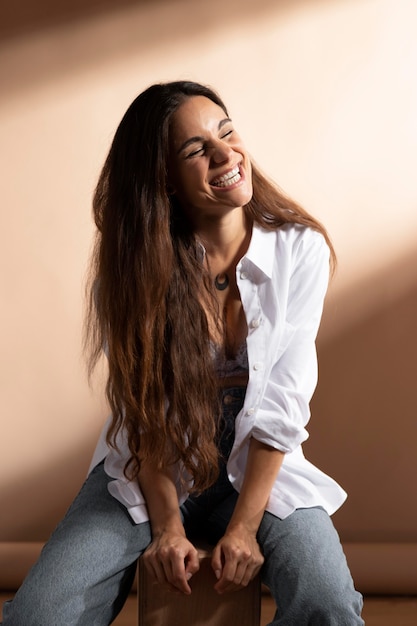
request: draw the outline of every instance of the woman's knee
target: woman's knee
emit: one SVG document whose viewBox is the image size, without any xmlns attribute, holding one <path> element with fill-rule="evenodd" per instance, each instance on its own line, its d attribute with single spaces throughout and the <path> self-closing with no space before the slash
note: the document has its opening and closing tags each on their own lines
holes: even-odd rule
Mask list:
<svg viewBox="0 0 417 626">
<path fill-rule="evenodd" d="M 281 520 L 268 513 L 261 526 L 260 540 L 266 560 L 262 572 L 264 582 L 270 589 L 283 619 L 276 624 L 316 624 L 321 626 L 350 624 L 348 625 L 364 624 L 360 617 L 362 605 L 362 597 L 354 588 L 353 582 L 339 538 L 327 513 L 321 509 L 306 509 L 294 512 L 289 518 Z"/>
<path fill-rule="evenodd" d="M 5 626 L 40 624 L 44 626 L 56 623 L 56 615 L 66 611 L 63 623 L 75 623 L 73 616 L 85 615 L 87 621 L 76 624 L 110 623 L 107 613 L 112 616 L 112 612 L 130 584 L 137 559 L 151 541 L 149 522 L 135 525 L 126 511 L 97 481 L 105 482 L 105 476 L 99 477 L 100 469 L 87 481 L 63 520 L 58 526 L 45 546 L 37 562 L 28 575 L 12 603 L 5 606 L 3 619 Z M 107 622 L 94 621 L 90 616 L 103 611 L 105 606 Z M 92 483 L 96 483 L 94 493 L 90 495 Z"/>
<path fill-rule="evenodd" d="M 361 617 L 363 602 L 361 594 L 356 591 L 349 576 L 342 584 L 332 572 L 328 572 L 324 575 L 319 570 L 312 575 L 306 576 L 299 574 L 289 573 L 286 582 L 269 580 L 271 593 L 276 603 L 277 611 L 273 625 L 280 626 L 291 626 L 295 624 L 299 626 L 360 626 L 364 623 Z"/>
<path fill-rule="evenodd" d="M 303 624 L 310 626 L 362 626 L 364 622 L 361 617 L 363 602 L 361 594 L 352 589 L 349 594 L 342 596 L 339 594 L 333 594 L 322 597 L 313 594 L 305 598 L 303 603 L 300 607 L 296 607 L 295 619 L 294 623 L 302 625 Z M 306 619 L 302 622 L 301 614 Z"/>
</svg>

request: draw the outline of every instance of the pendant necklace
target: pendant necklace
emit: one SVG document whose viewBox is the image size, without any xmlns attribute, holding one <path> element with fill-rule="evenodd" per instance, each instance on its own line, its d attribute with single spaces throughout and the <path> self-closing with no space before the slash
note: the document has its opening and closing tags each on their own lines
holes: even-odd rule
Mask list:
<svg viewBox="0 0 417 626">
<path fill-rule="evenodd" d="M 222 291 L 226 289 L 229 285 L 229 278 L 226 272 L 222 274 L 217 274 L 214 280 L 214 283 L 217 290 Z"/>
</svg>

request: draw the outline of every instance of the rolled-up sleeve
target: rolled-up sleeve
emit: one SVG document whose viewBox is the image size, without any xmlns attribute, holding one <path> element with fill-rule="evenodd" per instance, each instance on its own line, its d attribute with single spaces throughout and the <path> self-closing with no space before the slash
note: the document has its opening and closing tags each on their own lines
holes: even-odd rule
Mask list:
<svg viewBox="0 0 417 626">
<path fill-rule="evenodd" d="M 319 326 L 329 277 L 329 249 L 322 235 L 313 231 L 304 231 L 304 236 L 300 236 L 294 240 L 291 255 L 285 268 L 281 268 L 286 274 L 286 279 L 283 283 L 279 263 L 272 278 L 279 284 L 281 308 L 279 318 L 275 322 L 281 325 L 278 345 L 269 345 L 268 350 L 275 351 L 252 427 L 251 436 L 259 441 L 289 454 L 309 437 L 305 427 L 310 417 L 310 401 L 316 387 L 318 373 L 315 341 Z"/>
</svg>

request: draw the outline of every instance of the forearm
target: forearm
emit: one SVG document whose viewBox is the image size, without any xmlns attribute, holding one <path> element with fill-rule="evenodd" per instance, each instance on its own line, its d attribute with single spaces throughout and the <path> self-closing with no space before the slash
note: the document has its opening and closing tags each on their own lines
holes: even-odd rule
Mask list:
<svg viewBox="0 0 417 626">
<path fill-rule="evenodd" d="M 168 471 L 158 471 L 151 467 L 147 466 L 141 468 L 139 475 L 139 484 L 143 492 L 147 505 L 152 532 L 152 541 L 143 555 L 145 566 L 159 583 L 168 585 L 171 590 L 188 594 L 192 593 L 189 583 L 190 578 L 199 568 L 198 550 L 187 540 L 181 518 L 176 488 L 171 475 Z"/>
<path fill-rule="evenodd" d="M 176 488 L 169 471 L 158 471 L 151 467 L 146 466 L 141 468 L 139 475 L 139 484 L 146 501 L 152 532 L 154 537 L 168 531 L 175 531 L 185 535 L 180 513 L 177 493 Z"/>
<path fill-rule="evenodd" d="M 214 588 L 220 593 L 236 590 L 247 585 L 259 571 L 264 561 L 256 537 L 272 488 L 285 454 L 252 438 L 250 442 L 245 474 L 241 490 L 233 513 L 224 535 L 217 545 L 213 553 L 212 566 L 218 580 Z"/>
<path fill-rule="evenodd" d="M 247 463 L 242 487 L 232 516 L 228 526 L 228 531 L 243 525 L 249 532 L 256 534 L 262 519 L 273 486 L 283 461 L 285 454 L 252 438 L 250 442 Z"/>
</svg>

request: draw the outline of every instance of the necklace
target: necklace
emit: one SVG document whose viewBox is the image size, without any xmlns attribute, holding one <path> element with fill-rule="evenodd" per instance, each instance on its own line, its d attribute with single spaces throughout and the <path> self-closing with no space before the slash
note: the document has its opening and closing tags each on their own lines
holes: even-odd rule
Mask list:
<svg viewBox="0 0 417 626">
<path fill-rule="evenodd" d="M 226 289 L 229 285 L 229 278 L 226 272 L 222 274 L 219 274 L 215 276 L 214 283 L 217 290 L 222 291 Z"/>
</svg>

